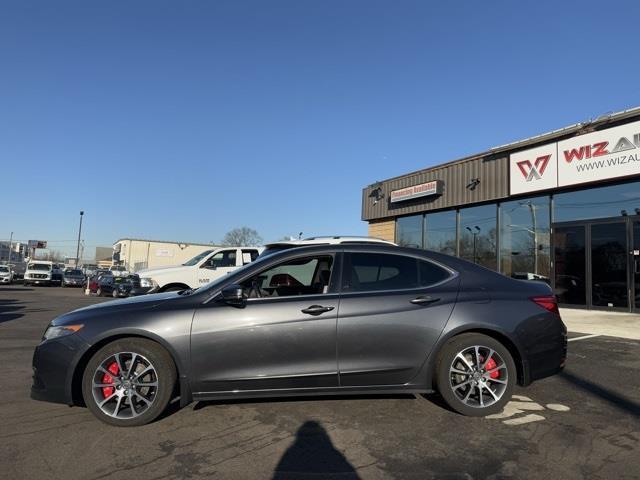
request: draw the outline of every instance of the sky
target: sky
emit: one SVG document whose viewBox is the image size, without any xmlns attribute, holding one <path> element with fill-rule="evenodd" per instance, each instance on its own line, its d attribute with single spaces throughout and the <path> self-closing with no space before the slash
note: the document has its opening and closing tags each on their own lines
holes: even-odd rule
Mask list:
<svg viewBox="0 0 640 480">
<path fill-rule="evenodd" d="M 640 1 L 535 1 L 438 2 L 402 0 L 96 1 L 0 0 L 0 238 L 48 240 L 52 249 L 74 255 L 80 209 L 85 211 L 82 236 L 88 251 L 126 237 L 218 243 L 229 229 L 246 226 L 256 229 L 266 242 L 290 235 L 363 235 L 368 227 L 361 219 L 361 189 L 376 181 L 477 153 L 492 147 L 640 105 L 640 64 L 638 60 Z"/>
</svg>

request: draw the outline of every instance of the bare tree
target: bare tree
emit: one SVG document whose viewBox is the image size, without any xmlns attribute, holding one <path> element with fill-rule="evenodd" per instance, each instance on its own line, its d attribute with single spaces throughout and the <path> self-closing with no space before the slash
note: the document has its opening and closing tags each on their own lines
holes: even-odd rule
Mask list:
<svg viewBox="0 0 640 480">
<path fill-rule="evenodd" d="M 228 232 L 227 232 L 222 241 L 222 245 L 227 246 L 257 246 L 261 244 L 263 240 L 256 230 L 246 227 L 242 227 L 238 228 L 235 228 Z"/>
</svg>

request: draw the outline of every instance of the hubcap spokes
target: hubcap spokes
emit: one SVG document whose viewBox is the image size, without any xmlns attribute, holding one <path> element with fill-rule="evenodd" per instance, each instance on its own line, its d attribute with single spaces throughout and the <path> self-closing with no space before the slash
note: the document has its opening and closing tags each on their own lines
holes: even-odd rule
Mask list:
<svg viewBox="0 0 640 480">
<path fill-rule="evenodd" d="M 470 346 L 459 352 L 454 358 L 450 366 L 449 376 L 451 389 L 458 399 L 468 406 L 476 408 L 488 407 L 501 399 L 505 392 L 508 382 L 508 372 L 506 364 L 500 355 L 491 348 L 484 346 Z"/>
<path fill-rule="evenodd" d="M 97 367 L 92 379 L 92 393 L 97 406 L 108 416 L 120 419 L 131 419 L 143 414 L 154 402 L 158 388 L 158 377 L 155 368 L 147 358 L 135 352 L 119 352 L 108 357 Z"/>
</svg>

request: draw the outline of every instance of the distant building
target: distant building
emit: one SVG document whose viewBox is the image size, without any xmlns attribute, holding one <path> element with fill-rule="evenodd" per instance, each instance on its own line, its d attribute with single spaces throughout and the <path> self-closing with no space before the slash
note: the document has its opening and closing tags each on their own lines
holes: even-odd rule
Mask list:
<svg viewBox="0 0 640 480">
<path fill-rule="evenodd" d="M 113 265 L 123 266 L 129 271 L 136 272 L 143 269 L 177 265 L 184 263 L 199 254 L 205 251 L 217 248 L 217 246 L 212 244 L 206 244 L 139 239 L 123 238 L 115 242 L 112 250 L 110 249 Z"/>
</svg>

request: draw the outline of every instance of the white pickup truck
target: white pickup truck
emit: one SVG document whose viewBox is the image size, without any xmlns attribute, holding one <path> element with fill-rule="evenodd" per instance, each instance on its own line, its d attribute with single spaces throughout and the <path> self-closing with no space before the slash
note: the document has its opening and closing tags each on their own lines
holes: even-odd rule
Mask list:
<svg viewBox="0 0 640 480">
<path fill-rule="evenodd" d="M 255 260 L 264 248 L 258 247 L 224 247 L 205 251 L 181 265 L 143 270 L 136 273 L 140 278 L 140 288 L 149 289 L 147 293 L 178 291 L 202 286 L 242 266 Z"/>
</svg>

